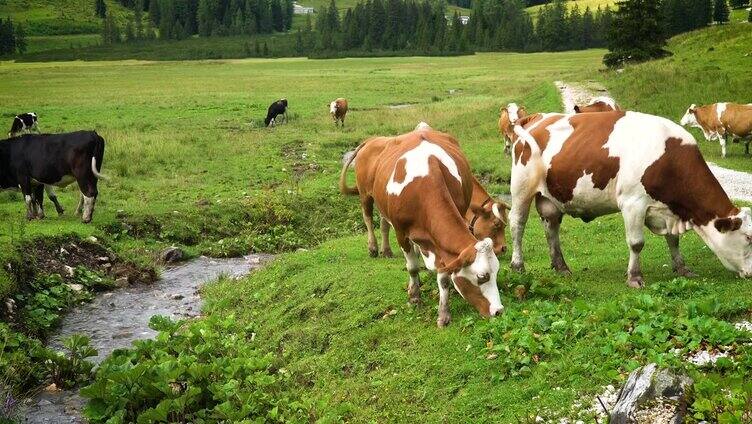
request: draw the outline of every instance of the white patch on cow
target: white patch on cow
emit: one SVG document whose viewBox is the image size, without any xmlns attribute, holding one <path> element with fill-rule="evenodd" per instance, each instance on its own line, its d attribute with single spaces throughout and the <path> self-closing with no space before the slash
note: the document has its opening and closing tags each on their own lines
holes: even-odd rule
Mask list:
<svg viewBox="0 0 752 424">
<path fill-rule="evenodd" d="M 542 160 L 548 170 L 549 170 L 554 156 L 558 154 L 561 150 L 565 141 L 571 136 L 574 130 L 569 120 L 571 116 L 560 119 L 546 127 L 549 134 L 549 140 L 544 151 L 542 153 Z"/>
<path fill-rule="evenodd" d="M 425 122 L 421 121 L 420 124 L 419 122 L 415 128 L 416 131 L 421 130 L 429 130 L 431 129 L 430 125 Z"/>
<path fill-rule="evenodd" d="M 518 119 L 519 121 L 519 108 L 517 104 L 515 103 L 509 103 L 507 107 L 507 111 L 511 122 L 513 125 Z"/>
<path fill-rule="evenodd" d="M 32 196 L 28 195 L 25 195 L 24 197 L 26 205 L 30 208 L 32 203 Z"/>
<path fill-rule="evenodd" d="M 431 156 L 436 157 L 458 181 L 462 184 L 462 180 L 460 176 L 458 168 L 453 158 L 441 147 L 427 140 L 423 140 L 418 146 L 404 153 L 397 162 L 386 187 L 387 194 L 399 196 L 401 193 L 411 182 L 417 178 L 428 176 L 430 171 L 429 160 Z M 400 163 L 402 159 L 405 159 L 405 167 L 406 175 L 403 182 L 399 183 L 394 180 L 396 171 L 396 166 Z"/>
<path fill-rule="evenodd" d="M 573 191 L 573 197 L 571 201 L 565 204 L 563 208 L 566 213 L 572 216 L 580 217 L 602 216 L 620 211 L 614 202 L 615 196 L 616 179 L 612 179 L 603 190 L 596 188 L 593 181 L 593 174 L 585 174 L 579 178 Z"/>
<path fill-rule="evenodd" d="M 591 100 L 590 104 L 588 105 L 593 105 L 599 102 L 603 103 L 609 106 L 613 109 L 616 110 L 616 103 L 614 99 L 610 97 L 606 96 L 600 96 Z"/>
<path fill-rule="evenodd" d="M 83 214 L 82 216 L 83 220 L 88 222 L 91 218 L 94 210 L 95 199 L 94 197 L 90 197 L 83 195 Z"/>
<path fill-rule="evenodd" d="M 722 116 L 725 111 L 727 108 L 728 103 L 717 103 L 716 106 L 716 111 L 718 120 L 721 125 L 723 125 L 723 123 Z"/>
<path fill-rule="evenodd" d="M 425 253 L 421 248 L 420 251 L 426 269 L 432 272 L 436 271 L 435 261 L 436 257 L 434 253 L 430 251 L 428 251 L 428 253 L 427 257 Z"/>
<path fill-rule="evenodd" d="M 337 110 L 337 105 L 336 101 L 332 101 L 330 104 L 330 112 L 331 114 L 335 114 Z"/>
<path fill-rule="evenodd" d="M 503 221 L 504 219 L 499 209 L 499 204 L 495 202 L 492 206 L 492 211 L 495 217 L 498 219 Z"/>
</svg>

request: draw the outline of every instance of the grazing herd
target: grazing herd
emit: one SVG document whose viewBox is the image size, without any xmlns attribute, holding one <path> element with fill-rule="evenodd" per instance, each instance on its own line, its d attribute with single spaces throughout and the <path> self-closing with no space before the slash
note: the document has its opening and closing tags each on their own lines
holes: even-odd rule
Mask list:
<svg viewBox="0 0 752 424">
<path fill-rule="evenodd" d="M 575 107 L 575 114 L 529 112 L 513 102 L 500 109 L 498 125 L 511 161 L 511 206 L 490 196 L 475 177 L 457 139 L 422 122 L 411 132 L 393 137 L 373 137 L 360 144 L 341 170 L 339 185 L 342 194 L 359 196 L 368 236 L 368 251 L 375 258 L 379 253 L 373 217 L 374 205 L 380 213 L 381 255 L 392 257 L 388 234 L 393 227 L 409 273 L 408 291 L 410 303 L 420 303 L 420 258 L 427 269 L 436 272 L 439 291 L 439 327 L 450 324 L 448 300 L 451 286 L 484 316 L 495 316 L 503 311 L 496 279 L 500 266 L 497 256 L 506 251 L 505 227 L 509 224 L 513 243 L 511 269 L 524 271 L 522 239 L 532 203 L 543 223 L 553 269 L 563 274 L 571 274 L 562 252 L 559 233 L 564 214 L 588 222 L 602 215 L 622 213 L 630 256 L 627 268 L 627 285 L 637 288 L 645 285 L 639 259 L 644 245 L 643 227 L 665 238 L 676 274 L 692 276 L 679 250 L 680 235 L 693 229 L 727 268 L 742 277 L 752 277 L 752 211 L 734 205 L 709 169 L 692 135 L 683 126 L 700 127 L 708 140 L 719 140 L 725 158 L 727 140 L 745 139 L 748 154 L 752 132 L 752 105 L 721 103 L 705 106 L 692 105 L 678 124 L 661 117 L 624 110 L 610 97 L 598 97 L 586 105 Z M 39 134 L 37 114 L 31 112 L 15 116 L 8 140 L 0 142 L 0 189 L 20 189 L 25 199 L 28 219 L 44 218 L 43 197 L 45 189 L 59 214 L 64 213 L 53 189 L 77 182 L 81 195 L 77 211 L 85 222 L 91 222 L 98 193 L 97 189 L 106 141 L 92 130 L 61 134 Z M 269 127 L 287 121 L 288 101 L 280 98 L 269 106 L 264 123 Z M 335 126 L 344 126 L 349 102 L 341 97 L 328 104 Z M 357 186 L 347 186 L 347 171 L 354 165 Z"/>
<path fill-rule="evenodd" d="M 552 268 L 565 275 L 572 274 L 561 251 L 559 232 L 564 214 L 589 222 L 598 217 L 619 212 L 623 216 L 630 255 L 626 276 L 628 286 L 638 288 L 645 285 L 639 259 L 644 245 L 644 227 L 666 239 L 675 273 L 682 276 L 693 276 L 679 250 L 680 235 L 693 229 L 726 267 L 743 278 L 752 277 L 752 213 L 748 207 L 735 207 L 708 167 L 692 135 L 681 126 L 665 118 L 621 109 L 612 98 L 600 97 L 586 105 L 575 107 L 575 114 L 549 113 L 530 113 L 522 106 L 512 103 L 500 109 L 499 128 L 512 159 L 511 185 L 511 207 L 490 197 L 474 177 L 456 139 L 421 122 L 413 131 L 399 136 L 371 138 L 360 144 L 341 170 L 339 185 L 343 195 L 359 195 L 367 230 L 370 256 L 379 256 L 373 221 L 374 204 L 381 213 L 382 255 L 391 256 L 388 239 L 389 229 L 393 226 L 409 272 L 408 294 L 411 304 L 420 302 L 419 257 L 428 269 L 436 272 L 439 291 L 439 328 L 449 324 L 448 296 L 451 285 L 484 316 L 494 316 L 503 311 L 495 279 L 500 267 L 496 256 L 506 249 L 504 230 L 509 221 L 513 244 L 511 269 L 524 271 L 522 239 L 533 201 L 544 226 Z M 747 124 L 751 116 L 745 108 L 725 103 L 717 112 L 713 134 L 748 138 L 751 132 Z M 699 118 L 695 120 L 683 119 L 682 124 L 706 122 L 700 109 L 693 106 L 687 113 Z M 348 187 L 346 180 L 348 168 L 354 163 L 357 187 Z"/>
</svg>

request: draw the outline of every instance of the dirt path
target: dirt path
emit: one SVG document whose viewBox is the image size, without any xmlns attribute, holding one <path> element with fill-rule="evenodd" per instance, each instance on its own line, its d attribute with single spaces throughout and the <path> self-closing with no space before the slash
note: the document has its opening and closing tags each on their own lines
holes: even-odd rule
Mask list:
<svg viewBox="0 0 752 424">
<path fill-rule="evenodd" d="M 752 202 L 752 174 L 728 169 L 709 162 L 710 168 L 730 198 Z M 593 97 L 600 96 L 611 96 L 603 86 L 598 83 L 590 81 L 582 84 L 574 84 L 561 81 L 554 82 L 562 97 L 562 102 L 565 113 L 574 113 L 574 104 L 587 104 Z"/>
<path fill-rule="evenodd" d="M 97 365 L 115 349 L 131 347 L 132 341 L 154 337 L 157 333 L 147 326 L 152 315 L 161 315 L 176 319 L 192 318 L 199 315 L 202 302 L 197 292 L 203 284 L 224 275 L 233 278 L 238 278 L 258 268 L 271 259 L 271 255 L 258 254 L 242 258 L 216 259 L 201 257 L 176 267 L 166 269 L 159 281 L 149 285 L 138 285 L 98 295 L 92 302 L 78 307 L 68 313 L 63 320 L 60 327 L 50 340 L 51 347 L 60 348 L 62 339 L 73 334 L 84 334 L 91 337 L 92 345 L 98 352 L 98 356 L 90 359 Z M 85 402 L 77 390 L 44 391 L 39 394 L 25 412 L 25 423 L 79 423 L 84 422 L 80 414 Z"/>
</svg>

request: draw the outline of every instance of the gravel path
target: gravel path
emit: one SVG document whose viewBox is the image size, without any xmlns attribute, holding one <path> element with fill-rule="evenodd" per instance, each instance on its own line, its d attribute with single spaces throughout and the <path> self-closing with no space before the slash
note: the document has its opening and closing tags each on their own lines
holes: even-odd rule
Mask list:
<svg viewBox="0 0 752 424">
<path fill-rule="evenodd" d="M 752 202 L 752 174 L 744 172 L 727 169 L 712 163 L 708 163 L 711 170 L 721 184 L 726 192 L 731 198 L 745 201 Z M 561 93 L 563 106 L 565 113 L 574 113 L 574 105 L 588 103 L 593 97 L 600 96 L 610 96 L 606 89 L 598 83 L 592 82 L 581 84 L 574 84 L 557 81 L 554 83 Z"/>
</svg>

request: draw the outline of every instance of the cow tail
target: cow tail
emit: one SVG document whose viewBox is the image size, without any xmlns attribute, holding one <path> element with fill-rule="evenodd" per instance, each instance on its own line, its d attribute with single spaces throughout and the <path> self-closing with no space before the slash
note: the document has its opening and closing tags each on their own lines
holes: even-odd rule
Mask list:
<svg viewBox="0 0 752 424">
<path fill-rule="evenodd" d="M 105 140 L 95 132 L 95 136 L 96 138 L 94 150 L 91 161 L 91 168 L 93 173 L 98 179 L 109 180 L 108 177 L 100 173 L 101 168 L 103 161 L 104 152 L 105 146 Z"/>
<path fill-rule="evenodd" d="M 367 142 L 367 140 L 358 146 L 355 150 L 352 155 L 348 160 L 343 166 L 340 176 L 339 183 L 340 192 L 344 195 L 359 195 L 359 191 L 357 187 L 348 187 L 346 179 L 347 179 L 347 171 L 348 169 L 354 161 L 357 155 L 360 150 Z"/>
</svg>

